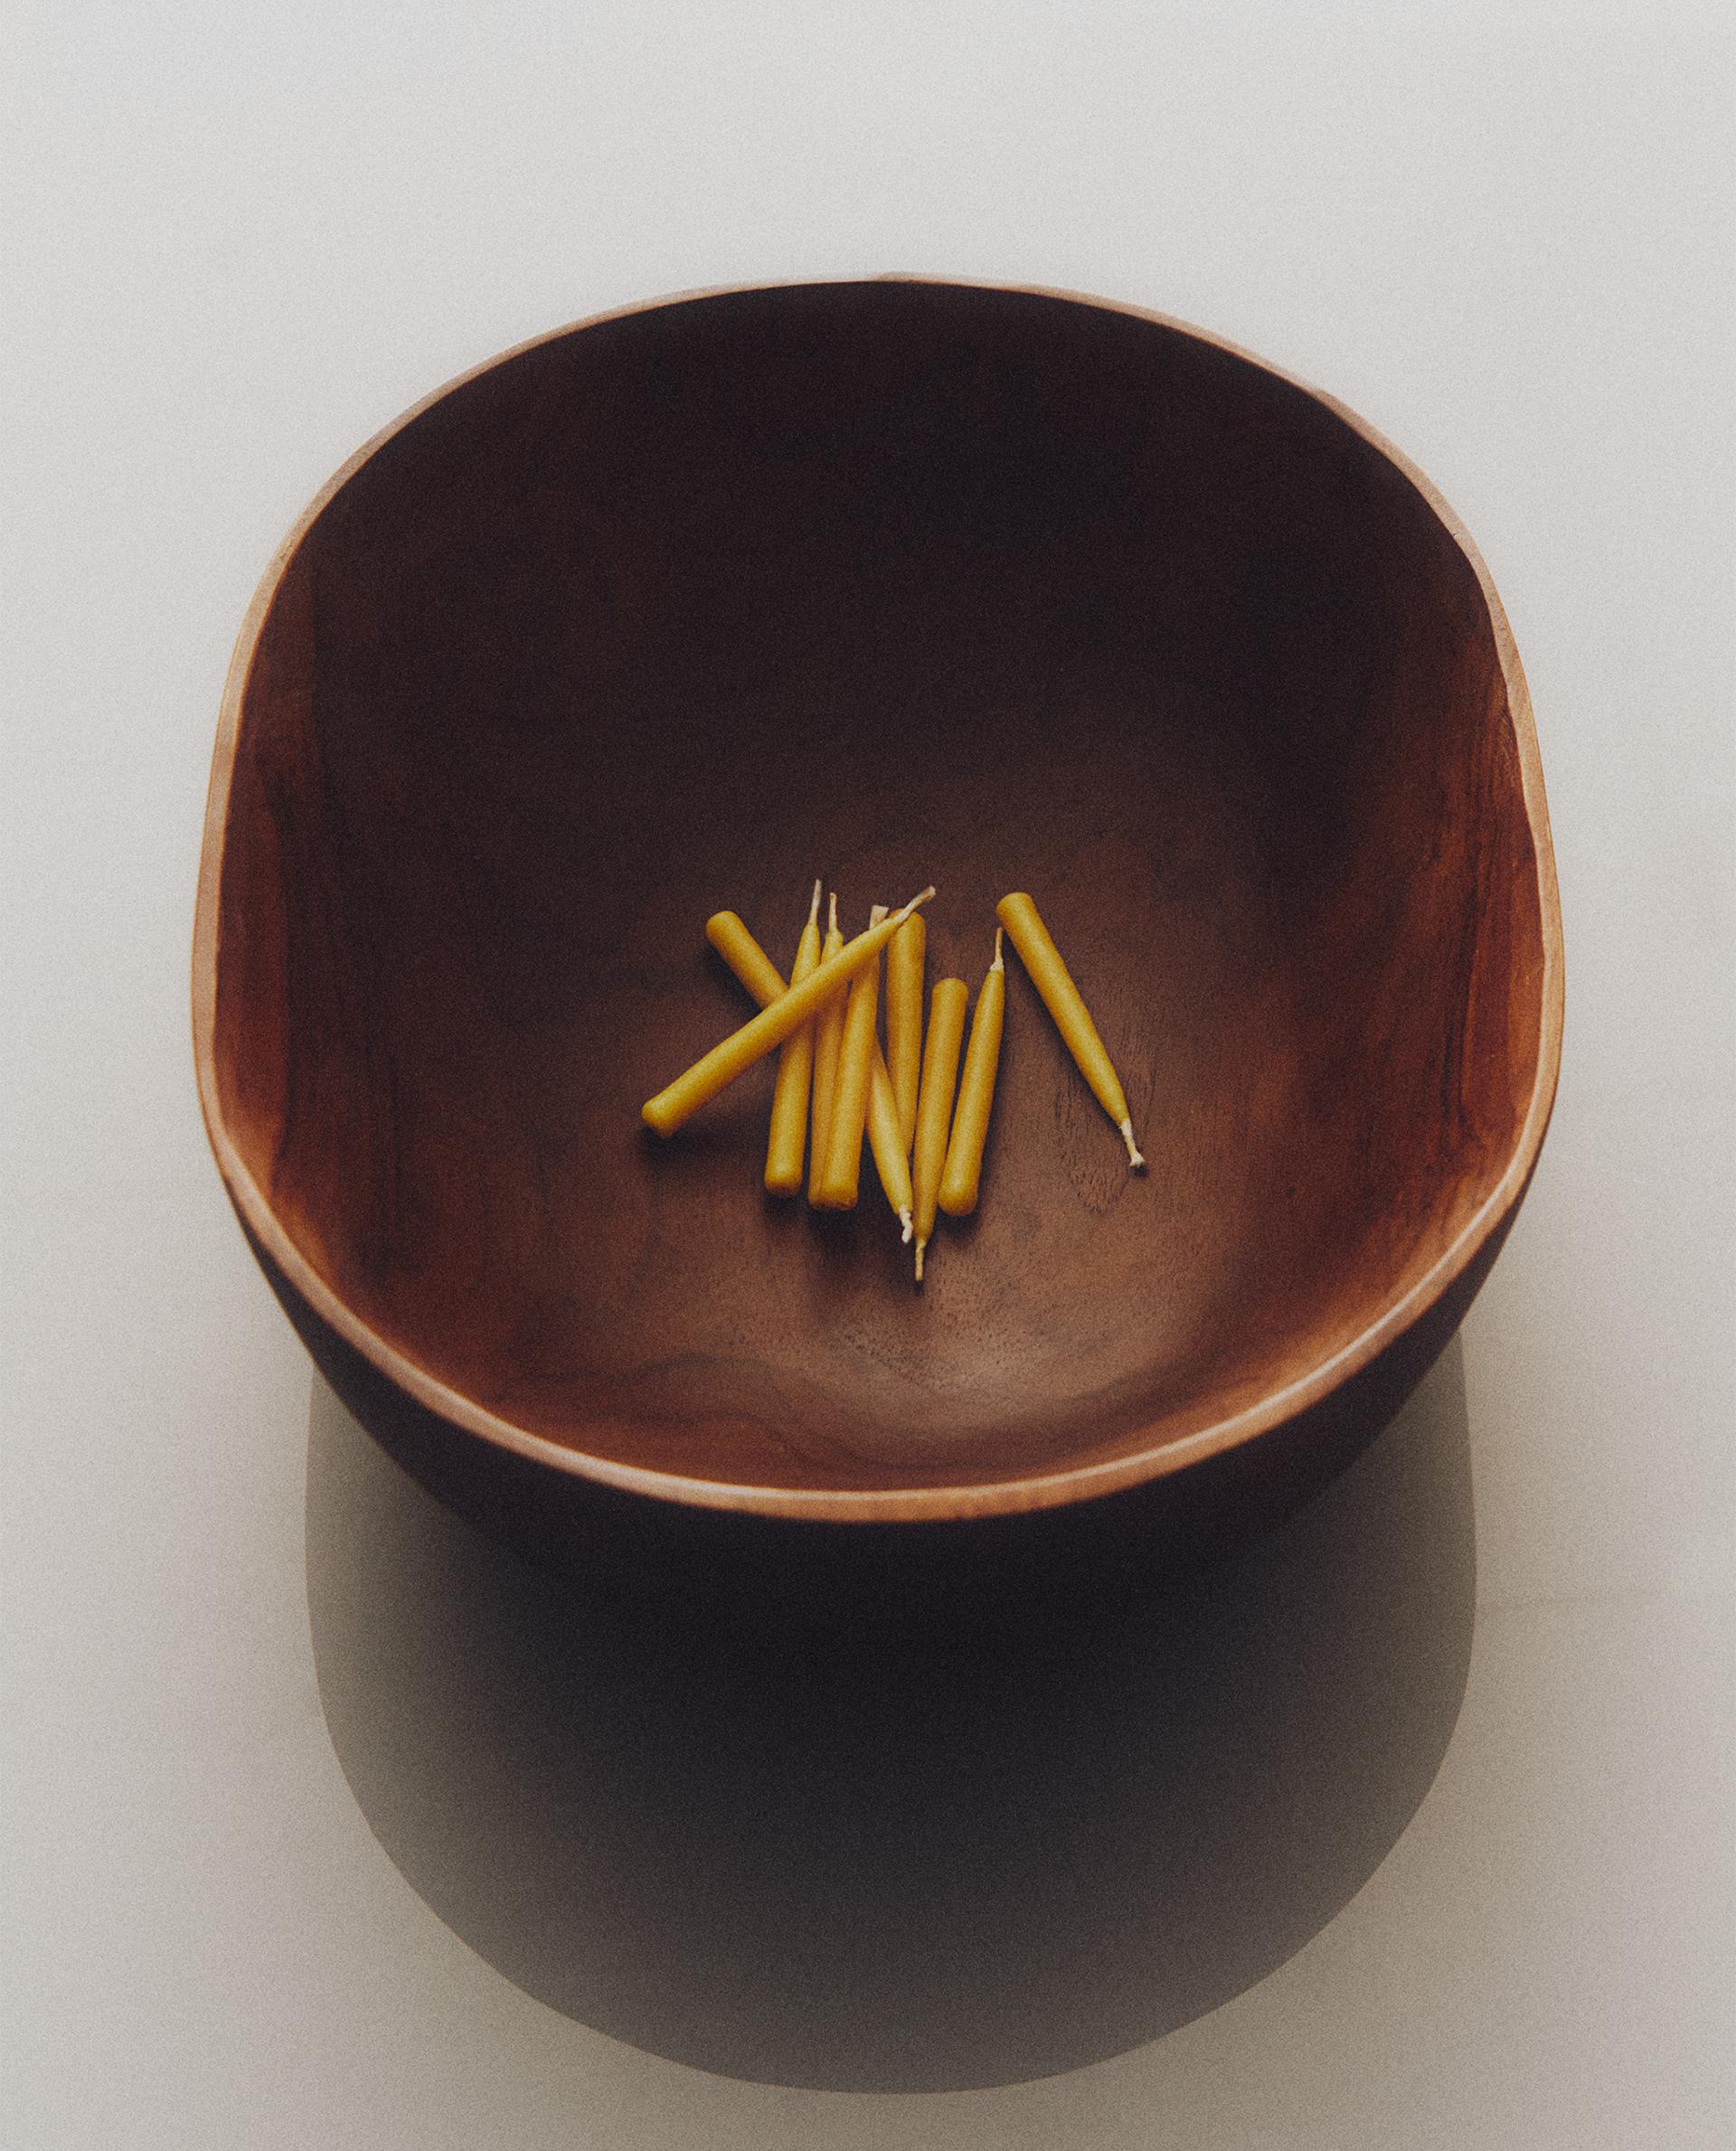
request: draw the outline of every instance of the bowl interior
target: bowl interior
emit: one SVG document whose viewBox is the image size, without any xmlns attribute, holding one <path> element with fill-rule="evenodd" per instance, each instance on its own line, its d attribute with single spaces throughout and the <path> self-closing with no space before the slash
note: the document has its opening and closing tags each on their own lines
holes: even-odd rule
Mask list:
<svg viewBox="0 0 1736 2151">
<path fill-rule="evenodd" d="M 224 1130 L 283 1234 L 372 1335 L 486 1411 L 592 1456 L 742 1486 L 868 1487 L 983 1482 L 1172 1444 L 1329 1362 L 1425 1277 L 1503 1176 L 1538 1079 L 1543 921 L 1507 682 L 1479 578 L 1430 503 L 1387 454 L 1322 400 L 1191 333 L 1115 310 L 1034 294 L 885 281 L 735 293 L 648 309 L 551 338 L 448 391 L 365 457 L 308 525 L 277 579 L 244 681 L 222 849 L 212 1063 Z M 750 1011 L 701 937 L 709 912 L 733 906 L 787 966 L 816 874 L 838 890 L 847 929 L 932 880 L 929 976 L 981 980 L 1000 894 L 1035 894 L 1121 1071 L 1151 1170 L 1136 1178 L 1014 961 L 995 1117 L 977 1216 L 939 1238 L 921 1294 L 869 1170 L 859 1211 L 838 1220 L 766 1199 L 760 1180 L 772 1069 L 762 1064 L 666 1144 L 642 1131 L 639 1103 Z"/>
</svg>

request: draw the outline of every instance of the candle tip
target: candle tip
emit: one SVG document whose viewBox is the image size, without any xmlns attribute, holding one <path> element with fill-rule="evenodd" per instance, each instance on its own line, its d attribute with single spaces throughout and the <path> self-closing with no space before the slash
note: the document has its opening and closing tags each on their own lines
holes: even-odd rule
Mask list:
<svg viewBox="0 0 1736 2151">
<path fill-rule="evenodd" d="M 900 922 L 912 915 L 924 903 L 935 896 L 937 892 L 935 885 L 930 884 L 901 907 L 896 916 Z"/>
<path fill-rule="evenodd" d="M 831 892 L 829 902 L 828 931 L 836 931 L 838 924 L 837 920 L 837 900 L 835 892 Z"/>
<path fill-rule="evenodd" d="M 991 969 L 1004 972 L 1003 946 L 1003 928 L 997 925 L 995 938 L 994 956 Z"/>
<path fill-rule="evenodd" d="M 911 1211 L 907 1207 L 899 1209 L 898 1213 L 902 1229 L 901 1233 L 901 1244 L 909 1244 L 911 1241 L 913 1230 L 913 1222 Z"/>
<path fill-rule="evenodd" d="M 871 906 L 870 920 L 870 928 L 880 925 L 888 916 L 888 907 L 878 903 Z"/>
<path fill-rule="evenodd" d="M 1130 1169 L 1145 1170 L 1146 1161 L 1136 1145 L 1130 1117 L 1119 1122 L 1119 1128 L 1128 1151 Z"/>
<path fill-rule="evenodd" d="M 924 1270 L 924 1255 L 928 1242 L 925 1239 L 916 1241 L 914 1259 L 914 1271 L 915 1282 L 920 1284 L 923 1281 Z"/>
<path fill-rule="evenodd" d="M 823 892 L 823 880 L 816 877 L 814 886 L 809 918 L 809 923 L 816 923 Z"/>
</svg>

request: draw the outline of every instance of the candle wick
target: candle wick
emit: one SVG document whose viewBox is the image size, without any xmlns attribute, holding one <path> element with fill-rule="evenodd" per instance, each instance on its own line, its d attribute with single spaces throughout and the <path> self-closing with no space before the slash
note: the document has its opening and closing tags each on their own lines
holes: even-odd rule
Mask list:
<svg viewBox="0 0 1736 2151">
<path fill-rule="evenodd" d="M 990 968 L 998 971 L 1004 971 L 1003 948 L 1003 929 L 997 926 L 996 929 L 994 957 Z"/>
<path fill-rule="evenodd" d="M 870 928 L 880 924 L 888 917 L 888 908 L 882 904 L 875 904 L 871 908 L 870 918 Z"/>
<path fill-rule="evenodd" d="M 911 1240 L 913 1229 L 912 1213 L 909 1208 L 900 1208 L 898 1214 L 902 1227 L 901 1243 L 908 1244 Z"/>
<path fill-rule="evenodd" d="M 924 1255 L 928 1242 L 926 1239 L 917 1240 L 915 1247 L 914 1264 L 915 1281 L 920 1284 L 923 1281 L 924 1269 Z"/>
<path fill-rule="evenodd" d="M 832 892 L 830 898 L 828 926 L 828 931 L 835 931 L 838 930 L 837 913 L 837 901 L 835 892 Z"/>
<path fill-rule="evenodd" d="M 923 904 L 937 894 L 936 888 L 932 883 L 901 908 L 896 916 L 901 922 L 910 917 Z"/>
<path fill-rule="evenodd" d="M 1118 1125 L 1128 1152 L 1131 1169 L 1145 1170 L 1146 1161 L 1136 1145 L 1130 1118 L 1122 1120 Z"/>
<path fill-rule="evenodd" d="M 816 878 L 814 888 L 809 917 L 809 924 L 816 924 L 823 889 L 823 880 Z"/>
</svg>

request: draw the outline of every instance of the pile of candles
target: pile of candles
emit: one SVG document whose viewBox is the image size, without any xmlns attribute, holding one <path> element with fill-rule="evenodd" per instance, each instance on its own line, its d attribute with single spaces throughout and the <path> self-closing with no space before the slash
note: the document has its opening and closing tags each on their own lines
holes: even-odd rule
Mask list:
<svg viewBox="0 0 1736 2151">
<path fill-rule="evenodd" d="M 905 1241 L 915 1241 L 915 1278 L 920 1284 L 939 1212 L 962 1217 L 976 1209 L 997 1071 L 1005 1007 L 1004 932 L 1013 944 L 1087 1083 L 1123 1137 L 1132 1167 L 1143 1167 L 1123 1090 L 1089 1012 L 1030 895 L 1016 892 L 1000 900 L 993 961 L 978 995 L 967 1046 L 964 1042 L 968 989 L 965 980 L 943 977 L 934 985 L 925 1034 L 923 1018 L 926 928 L 919 910 L 936 892 L 930 886 L 894 913 L 875 905 L 867 930 L 844 942 L 832 896 L 825 940 L 818 929 L 821 884 L 817 882 L 788 983 L 736 912 L 720 911 L 706 923 L 706 937 L 757 1002 L 761 1012 L 643 1106 L 645 1123 L 665 1137 L 750 1065 L 778 1051 L 764 1182 L 773 1194 L 797 1195 L 807 1179 L 807 1200 L 815 1207 L 847 1211 L 857 1203 L 864 1137 Z M 884 1049 L 878 1034 L 882 951 L 886 973 Z"/>
</svg>

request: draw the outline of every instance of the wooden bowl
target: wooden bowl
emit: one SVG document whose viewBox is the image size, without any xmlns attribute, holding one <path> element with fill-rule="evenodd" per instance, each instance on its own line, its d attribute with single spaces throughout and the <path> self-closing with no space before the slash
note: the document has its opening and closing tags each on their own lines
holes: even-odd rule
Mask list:
<svg viewBox="0 0 1736 2151">
<path fill-rule="evenodd" d="M 1168 1563 L 1280 1514 L 1377 1430 L 1448 1337 L 1492 1259 L 1533 1170 L 1555 1090 L 1562 1016 L 1559 912 L 1537 746 L 1517 653 L 1476 549 L 1426 479 L 1344 408 L 1201 332 L 1134 310 L 1052 293 L 896 279 L 717 292 L 564 329 L 467 375 L 374 439 L 315 501 L 269 569 L 240 637 L 217 741 L 195 928 L 195 1055 L 209 1135 L 241 1220 L 292 1316 L 347 1401 L 420 1477 L 521 1545 L 704 1572 L 853 1561 L 871 1591 L 960 1575 L 987 1548 L 996 1591 L 1060 1542 L 1036 1517 L 1088 1511 L 1133 1570 Z M 937 1241 L 921 1294 L 869 1173 L 857 1212 L 827 1220 L 761 1193 L 768 1062 L 665 1143 L 642 1129 L 640 1102 L 751 1011 L 701 938 L 707 914 L 732 906 L 788 965 L 815 875 L 838 890 L 848 926 L 933 880 L 929 975 L 981 979 L 1002 893 L 1035 894 L 1122 1072 L 1151 1170 L 1135 1177 L 1016 963 L 980 1211 Z"/>
</svg>

